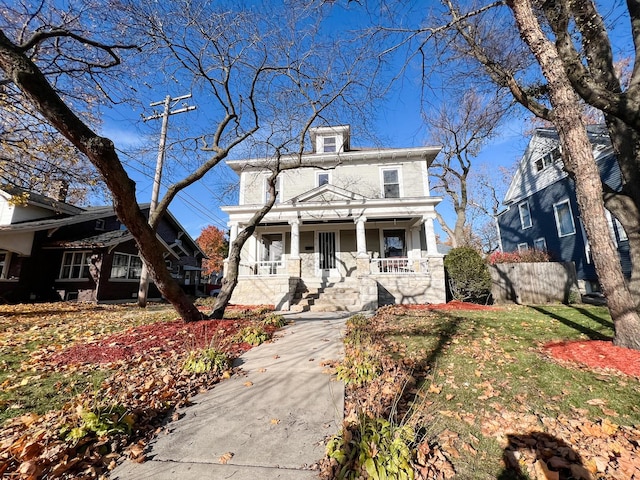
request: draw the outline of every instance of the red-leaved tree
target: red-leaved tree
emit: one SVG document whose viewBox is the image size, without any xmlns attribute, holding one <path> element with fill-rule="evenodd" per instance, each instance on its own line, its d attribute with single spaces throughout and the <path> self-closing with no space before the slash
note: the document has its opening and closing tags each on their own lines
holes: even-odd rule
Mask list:
<svg viewBox="0 0 640 480">
<path fill-rule="evenodd" d="M 202 250 L 204 251 L 208 258 L 204 260 L 202 266 L 204 275 L 210 275 L 215 272 L 222 272 L 224 259 L 225 259 L 228 251 L 228 241 L 225 237 L 225 232 L 215 226 L 209 225 L 202 230 L 196 241 Z"/>
</svg>

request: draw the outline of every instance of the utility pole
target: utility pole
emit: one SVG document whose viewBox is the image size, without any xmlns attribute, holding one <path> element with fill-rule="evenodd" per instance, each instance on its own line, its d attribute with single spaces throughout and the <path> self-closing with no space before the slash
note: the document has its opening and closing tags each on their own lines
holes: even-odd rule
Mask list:
<svg viewBox="0 0 640 480">
<path fill-rule="evenodd" d="M 182 108 L 171 110 L 179 101 L 191 98 L 191 94 L 187 94 L 179 97 L 173 98 L 168 94 L 163 101 L 154 102 L 149 105 L 152 107 L 163 105 L 163 112 L 154 114 L 143 118 L 145 122 L 153 119 L 162 118 L 162 124 L 158 152 L 151 199 L 149 211 L 149 223 L 151 220 L 152 215 L 157 207 L 164 159 L 169 116 L 172 115 L 195 110 L 197 106 L 188 106 L 184 103 Z M 138 306 L 144 308 L 147 304 L 147 299 L 149 280 L 149 273 L 145 262 L 143 260 L 138 295 Z"/>
</svg>

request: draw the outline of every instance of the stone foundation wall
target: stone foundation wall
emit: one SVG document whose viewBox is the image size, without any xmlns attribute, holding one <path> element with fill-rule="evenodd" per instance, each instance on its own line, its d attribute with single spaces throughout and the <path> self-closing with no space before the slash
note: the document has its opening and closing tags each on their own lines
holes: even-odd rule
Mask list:
<svg viewBox="0 0 640 480">
<path fill-rule="evenodd" d="M 376 280 L 378 288 L 378 299 L 379 305 L 398 304 L 411 304 L 442 303 L 446 303 L 445 276 L 444 271 L 443 258 L 439 257 L 431 257 L 429 260 L 429 270 L 428 274 L 376 275 L 369 276 Z"/>
<path fill-rule="evenodd" d="M 275 305 L 276 310 L 288 310 L 296 290 L 300 278 L 294 277 L 257 277 L 244 277 L 240 278 L 231 298 L 231 303 L 245 305 L 253 305 L 266 304 Z"/>
</svg>

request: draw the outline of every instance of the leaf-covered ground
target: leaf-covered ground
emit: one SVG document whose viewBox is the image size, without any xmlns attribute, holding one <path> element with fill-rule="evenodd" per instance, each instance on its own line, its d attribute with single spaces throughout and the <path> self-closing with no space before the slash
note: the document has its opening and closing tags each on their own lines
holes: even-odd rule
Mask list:
<svg viewBox="0 0 640 480">
<path fill-rule="evenodd" d="M 162 420 L 176 407 L 188 404 L 192 395 L 210 388 L 232 371 L 191 374 L 183 370 L 183 365 L 190 351 L 212 346 L 233 358 L 252 347 L 235 336 L 243 327 L 259 325 L 270 333 L 275 327 L 261 324 L 267 308 L 229 310 L 229 319 L 185 324 L 177 319 L 172 308 L 166 305 L 152 305 L 143 311 L 132 305 L 92 305 L 72 303 L 34 305 L 0 306 L 0 408 L 5 422 L 0 431 L 0 477 L 5 478 L 100 478 L 115 466 L 116 459 L 123 453 L 142 461 L 145 440 L 160 428 Z"/>
<path fill-rule="evenodd" d="M 624 349 L 622 353 L 611 344 L 612 325 L 605 308 L 586 306 L 504 307 L 489 308 L 451 304 L 443 308 L 390 306 L 379 310 L 364 328 L 373 340 L 371 348 L 382 367 L 380 374 L 360 387 L 348 386 L 347 420 L 356 423 L 359 414 L 392 419 L 397 425 L 410 424 L 417 433 L 413 462 L 416 479 L 462 478 L 467 479 L 640 479 L 640 353 Z M 347 354 L 359 355 L 350 344 L 346 344 Z"/>
</svg>

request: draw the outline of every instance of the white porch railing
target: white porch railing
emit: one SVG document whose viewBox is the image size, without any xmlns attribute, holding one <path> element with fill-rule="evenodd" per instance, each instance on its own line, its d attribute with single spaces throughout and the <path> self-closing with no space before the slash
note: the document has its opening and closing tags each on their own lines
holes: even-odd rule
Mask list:
<svg viewBox="0 0 640 480">
<path fill-rule="evenodd" d="M 266 276 L 283 275 L 287 274 L 284 261 L 280 260 L 278 261 L 262 261 L 246 263 L 241 263 L 239 267 L 239 275 L 252 276 Z"/>
<path fill-rule="evenodd" d="M 389 274 L 393 275 L 417 273 L 426 274 L 429 272 L 428 263 L 428 259 L 413 259 L 405 257 L 395 257 L 391 258 L 374 258 L 370 260 L 370 274 Z"/>
</svg>

